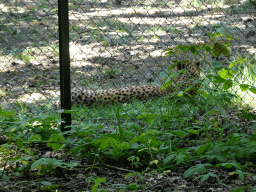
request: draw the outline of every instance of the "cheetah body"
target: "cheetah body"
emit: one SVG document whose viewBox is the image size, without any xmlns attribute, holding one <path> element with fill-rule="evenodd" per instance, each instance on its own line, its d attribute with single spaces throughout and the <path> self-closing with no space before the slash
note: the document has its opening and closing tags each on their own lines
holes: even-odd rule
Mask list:
<svg viewBox="0 0 256 192">
<path fill-rule="evenodd" d="M 73 88 L 71 91 L 71 96 L 72 104 L 80 104 L 88 106 L 96 104 L 110 104 L 116 101 L 123 103 L 133 99 L 144 100 L 155 97 L 160 97 L 164 96 L 168 93 L 173 93 L 179 90 L 185 90 L 189 87 L 194 84 L 195 85 L 192 90 L 189 91 L 192 96 L 194 96 L 197 94 L 197 90 L 201 84 L 198 80 L 200 79 L 200 71 L 198 63 L 187 62 L 185 63 L 179 63 L 176 68 L 177 71 L 184 69 L 183 72 L 178 75 L 174 80 L 172 86 L 169 86 L 163 89 L 159 86 L 155 85 L 133 85 L 115 89 L 114 88 L 101 90 L 96 90 L 78 87 Z"/>
</svg>

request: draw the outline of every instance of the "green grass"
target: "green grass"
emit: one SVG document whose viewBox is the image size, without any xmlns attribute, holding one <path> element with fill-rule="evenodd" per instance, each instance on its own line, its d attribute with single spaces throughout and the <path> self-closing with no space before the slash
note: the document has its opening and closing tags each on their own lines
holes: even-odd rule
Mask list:
<svg viewBox="0 0 256 192">
<path fill-rule="evenodd" d="M 109 76 L 110 78 L 114 78 L 118 75 L 120 70 L 117 68 L 108 68 L 104 70 L 105 75 Z"/>
</svg>

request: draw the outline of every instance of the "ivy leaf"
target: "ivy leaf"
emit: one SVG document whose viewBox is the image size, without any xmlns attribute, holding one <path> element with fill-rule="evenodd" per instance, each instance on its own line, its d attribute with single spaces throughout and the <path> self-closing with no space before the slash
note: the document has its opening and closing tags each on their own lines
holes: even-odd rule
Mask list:
<svg viewBox="0 0 256 192">
<path fill-rule="evenodd" d="M 198 52 L 196 48 L 198 47 L 194 45 L 193 44 L 190 48 L 190 50 L 194 55 L 198 55 Z"/>
<path fill-rule="evenodd" d="M 30 143 L 32 141 L 41 141 L 42 140 L 40 136 L 41 135 L 36 134 L 32 136 L 28 141 Z"/>
<path fill-rule="evenodd" d="M 47 144 L 48 147 L 52 147 L 53 150 L 56 151 L 60 149 L 60 147 L 64 144 L 60 143 L 58 143 L 56 142 L 65 142 L 65 138 L 61 135 L 59 134 L 55 134 L 53 135 L 52 135 L 50 139 L 49 140 L 49 141 L 53 141 L 53 142 L 55 141 L 56 143 L 48 143 Z"/>
<path fill-rule="evenodd" d="M 186 178 L 193 175 L 197 172 L 201 174 L 203 174 L 207 171 L 205 167 L 207 166 L 211 166 L 211 164 L 207 163 L 205 164 L 199 164 L 191 167 L 185 172 L 183 176 L 185 177 L 183 178 Z"/>
<path fill-rule="evenodd" d="M 16 143 L 17 143 L 17 147 L 20 149 L 23 148 L 23 140 L 19 138 Z"/>
<path fill-rule="evenodd" d="M 227 79 L 227 78 L 232 79 L 237 72 L 237 71 L 224 68 L 225 69 L 223 69 L 217 73 L 222 77 L 222 78 Z"/>
<path fill-rule="evenodd" d="M 255 94 L 256 94 L 256 88 L 254 87 L 252 87 L 248 90 L 251 92 Z"/>
<path fill-rule="evenodd" d="M 219 76 L 214 76 L 214 78 L 213 82 L 218 84 L 226 82 L 225 81 L 225 79 Z"/>
<path fill-rule="evenodd" d="M 217 164 L 216 167 L 220 167 L 220 166 L 224 167 L 228 169 L 230 169 L 234 167 L 240 170 L 243 170 L 244 169 L 242 165 L 238 163 L 219 163 L 221 164 Z"/>
<path fill-rule="evenodd" d="M 231 56 L 230 55 L 230 53 L 226 46 L 222 43 L 220 42 L 216 42 L 214 46 L 212 55 L 215 56 L 220 56 L 221 54 L 227 57 Z"/>
<path fill-rule="evenodd" d="M 202 155 L 204 152 L 206 148 L 206 147 L 207 146 L 203 145 L 199 147 L 198 147 L 196 151 L 197 156 L 198 155 Z"/>
<path fill-rule="evenodd" d="M 249 85 L 245 84 L 241 84 L 239 85 L 241 90 L 243 91 L 247 91 L 249 89 Z"/>
<path fill-rule="evenodd" d="M 226 80 L 226 81 L 223 85 L 223 89 L 226 90 L 233 86 L 233 81 L 231 80 Z"/>
<path fill-rule="evenodd" d="M 167 164 L 167 163 L 174 160 L 177 155 L 176 153 L 173 153 L 169 155 L 165 158 L 164 158 L 163 162 L 165 163 L 163 164 Z"/>
</svg>

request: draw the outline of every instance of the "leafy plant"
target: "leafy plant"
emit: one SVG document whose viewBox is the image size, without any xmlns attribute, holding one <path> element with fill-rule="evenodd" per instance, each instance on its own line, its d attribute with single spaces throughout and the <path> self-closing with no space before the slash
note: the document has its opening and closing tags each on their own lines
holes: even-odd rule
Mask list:
<svg viewBox="0 0 256 192">
<path fill-rule="evenodd" d="M 207 174 L 207 170 L 206 167 L 212 166 L 211 164 L 207 163 L 205 164 L 199 164 L 189 168 L 184 174 L 184 178 L 186 178 L 192 176 L 196 173 L 198 173 L 201 175 L 197 177 L 194 180 L 198 179 L 199 177 L 202 182 L 206 181 L 209 177 L 215 177 L 221 185 L 223 185 L 229 188 L 233 188 L 231 187 L 220 182 L 220 181 L 217 175 L 213 173 L 209 172 Z"/>
<path fill-rule="evenodd" d="M 229 89 L 233 88 L 238 82 L 235 79 L 238 73 L 235 66 L 240 66 L 248 60 L 248 55 L 245 59 L 240 57 L 234 61 L 230 63 L 228 68 L 220 65 L 216 65 L 216 67 L 212 66 L 212 70 L 205 76 L 211 82 L 218 86 L 218 89 L 224 91 L 219 93 L 216 97 L 218 99 L 223 100 L 231 104 L 231 99 L 235 98 L 238 96 L 230 92 Z M 206 43 L 202 44 L 201 43 L 194 45 L 180 45 L 173 48 L 168 49 L 164 50 L 166 52 L 165 55 L 167 57 L 172 55 L 190 51 L 195 55 L 199 55 L 199 52 L 202 51 L 206 53 L 211 53 L 212 56 L 217 57 L 221 55 L 228 57 L 230 56 L 230 52 L 228 46 L 231 40 L 236 39 L 228 35 L 224 35 L 219 33 L 208 33 L 207 35 L 211 39 L 210 43 Z M 241 91 L 249 91 L 254 94 L 256 94 L 256 87 L 243 82 L 239 84 L 239 86 Z M 168 81 L 165 86 L 168 86 L 179 74 L 184 71 L 177 71 L 174 73 L 168 74 Z M 208 93 L 201 89 L 197 90 L 203 97 L 209 98 Z M 175 67 L 180 61 L 174 60 L 173 62 L 175 63 L 171 68 Z M 219 40 L 219 38 L 222 38 L 225 37 L 226 41 Z M 184 94 L 179 92 L 178 95 L 182 96 Z"/>
<path fill-rule="evenodd" d="M 203 52 L 210 53 L 216 57 L 220 56 L 221 54 L 229 58 L 230 54 L 228 46 L 231 42 L 229 41 L 236 39 L 228 35 L 224 35 L 216 32 L 217 33 L 207 33 L 206 35 L 209 37 L 210 41 L 209 43 L 198 43 L 194 45 L 181 45 L 177 46 L 174 48 L 165 49 L 164 51 L 165 53 L 165 57 L 167 57 L 173 55 L 180 54 L 184 52 L 188 52 L 189 51 L 195 55 L 198 55 L 201 49 Z M 225 36 L 226 40 L 227 41 L 220 40 L 220 38 L 224 38 Z"/>
<path fill-rule="evenodd" d="M 99 178 L 101 177 L 97 178 L 89 177 L 87 179 L 88 185 L 91 181 L 95 181 L 94 182 L 93 186 L 91 190 L 92 192 L 96 192 L 103 181 L 104 183 L 106 179 L 105 177 Z"/>
<path fill-rule="evenodd" d="M 72 170 L 75 166 L 79 165 L 77 163 L 73 163 L 72 160 L 70 163 L 66 163 L 60 160 L 58 160 L 50 158 L 41 158 L 38 160 L 34 161 L 31 165 L 30 169 L 32 170 L 36 168 L 38 169 L 39 173 L 43 170 L 45 171 L 50 170 L 52 170 L 53 166 L 60 167 L 65 169 L 69 169 Z"/>
<path fill-rule="evenodd" d="M 105 71 L 104 71 L 107 76 L 109 76 L 109 78 L 114 78 L 118 75 L 119 71 L 119 69 L 115 68 L 107 68 L 109 69 L 105 69 Z"/>
<path fill-rule="evenodd" d="M 256 0 L 249 0 L 250 4 L 254 6 L 256 6 Z"/>
<path fill-rule="evenodd" d="M 24 55 L 22 52 L 20 55 L 20 57 L 24 62 L 25 64 L 29 64 L 31 60 L 31 56 L 28 54 Z"/>
</svg>

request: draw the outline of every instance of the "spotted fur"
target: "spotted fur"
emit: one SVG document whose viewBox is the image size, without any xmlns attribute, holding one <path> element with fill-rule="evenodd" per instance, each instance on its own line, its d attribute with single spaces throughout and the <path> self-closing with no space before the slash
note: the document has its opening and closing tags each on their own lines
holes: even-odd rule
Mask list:
<svg viewBox="0 0 256 192">
<path fill-rule="evenodd" d="M 111 89 L 98 90 L 86 89 L 79 87 L 73 88 L 71 91 L 71 96 L 72 104 L 80 104 L 88 106 L 96 104 L 110 104 L 116 101 L 121 102 L 126 102 L 135 99 L 142 100 L 146 100 L 150 98 L 157 97 L 161 97 L 166 95 L 166 93 L 174 93 L 180 90 L 186 91 L 190 86 L 194 87 L 187 92 L 194 97 L 197 93 L 197 89 L 201 86 L 201 83 L 197 81 L 200 79 L 200 74 L 199 63 L 185 62 L 181 62 L 176 65 L 176 70 L 180 70 L 185 69 L 184 73 L 180 73 L 174 81 L 172 85 L 173 86 L 169 86 L 162 90 L 161 86 L 151 85 L 133 85 L 120 88 L 116 89 L 111 88 Z"/>
</svg>

